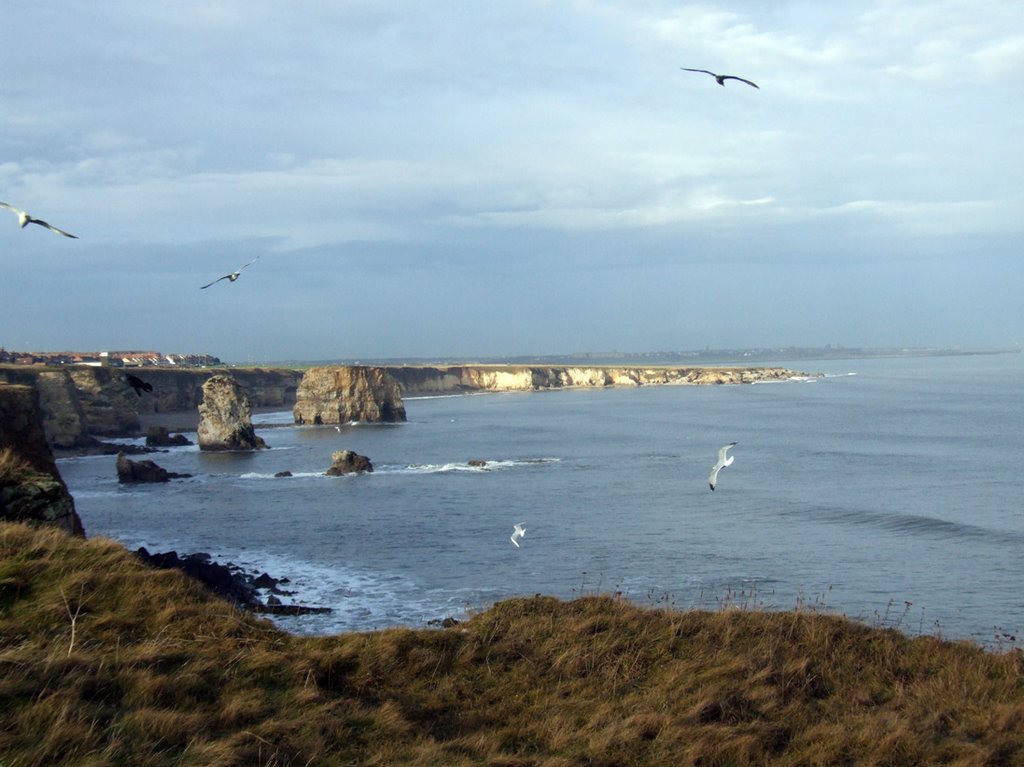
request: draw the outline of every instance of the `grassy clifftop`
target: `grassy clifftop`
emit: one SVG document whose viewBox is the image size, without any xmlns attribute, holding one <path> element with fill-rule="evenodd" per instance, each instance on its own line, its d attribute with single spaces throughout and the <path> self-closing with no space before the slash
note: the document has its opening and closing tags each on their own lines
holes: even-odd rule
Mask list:
<svg viewBox="0 0 1024 767">
<path fill-rule="evenodd" d="M 638 607 L 602 596 L 566 602 L 544 597 L 508 600 L 447 630 L 389 630 L 322 638 L 294 637 L 230 607 L 175 571 L 148 570 L 118 544 L 11 524 L 0 526 L 0 762 L 6 766 L 43 764 L 220 765 L 393 764 L 495 765 L 842 764 L 1020 764 L 1024 759 L 1024 660 L 1019 652 L 989 653 L 971 645 L 865 627 L 842 618 L 803 612 L 673 612 Z"/>
</svg>

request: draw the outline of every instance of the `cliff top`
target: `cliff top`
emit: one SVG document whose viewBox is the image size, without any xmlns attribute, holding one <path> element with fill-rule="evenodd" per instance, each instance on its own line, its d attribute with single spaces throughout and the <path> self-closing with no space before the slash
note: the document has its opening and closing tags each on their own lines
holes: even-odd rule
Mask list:
<svg viewBox="0 0 1024 767">
<path fill-rule="evenodd" d="M 0 529 L 0 649 L 4 672 L 0 713 L 0 753 L 6 763 L 243 764 L 502 764 L 507 765 L 664 764 L 1018 763 L 1024 754 L 1024 659 L 1019 651 L 988 652 L 974 646 L 868 627 L 842 618 L 805 611 L 769 612 L 734 609 L 706 612 L 643 608 L 603 595 L 566 602 L 544 597 L 508 600 L 445 630 L 404 629 L 316 638 L 292 636 L 230 607 L 178 572 L 151 570 L 113 541 L 80 541 L 58 532 L 4 524 Z"/>
</svg>

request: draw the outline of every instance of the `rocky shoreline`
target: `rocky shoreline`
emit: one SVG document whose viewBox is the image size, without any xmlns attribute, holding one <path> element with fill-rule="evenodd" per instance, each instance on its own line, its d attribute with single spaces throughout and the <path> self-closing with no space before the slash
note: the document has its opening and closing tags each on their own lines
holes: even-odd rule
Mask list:
<svg viewBox="0 0 1024 767">
<path fill-rule="evenodd" d="M 383 419 L 405 420 L 400 398 L 468 393 L 545 391 L 557 389 L 689 384 L 694 385 L 741 384 L 784 380 L 805 374 L 779 367 L 605 366 L 470 365 L 337 366 L 306 369 L 135 369 L 153 390 L 137 394 L 126 381 L 124 370 L 109 368 L 0 366 L 0 383 L 25 384 L 36 390 L 48 444 L 61 455 L 113 450 L 98 442 L 104 438 L 141 436 L 148 427 L 161 426 L 173 431 L 195 431 L 205 383 L 215 375 L 229 374 L 247 395 L 254 413 L 292 409 L 299 423 L 332 422 L 379 410 Z M 334 404 L 330 417 L 324 408 L 297 407 L 299 390 L 307 376 L 323 378 L 328 369 L 338 381 L 372 380 L 381 382 L 377 389 L 392 394 L 381 401 Z M 349 399 L 370 388 L 353 386 Z M 394 391 L 383 384 L 388 379 L 398 386 Z"/>
<path fill-rule="evenodd" d="M 279 588 L 290 581 L 286 578 L 276 578 L 265 572 L 260 574 L 250 573 L 231 563 L 224 565 L 214 561 L 207 553 L 197 553 L 181 556 L 175 551 L 150 553 L 145 547 L 140 547 L 134 554 L 144 563 L 157 569 L 177 569 L 199 581 L 216 594 L 226 599 L 242 609 L 257 613 L 284 616 L 330 613 L 332 608 L 294 604 L 283 604 L 279 596 L 291 597 L 295 593 Z M 265 600 L 260 593 L 264 591 L 268 592 Z"/>
<path fill-rule="evenodd" d="M 59 527 L 82 538 L 86 534 L 53 457 L 95 453 L 117 454 L 117 474 L 120 483 L 163 482 L 191 476 L 169 472 L 150 460 L 130 461 L 126 454 L 158 452 L 166 447 L 190 443 L 186 437 L 169 434 L 198 421 L 200 448 L 221 449 L 219 443 L 203 444 L 203 419 L 225 426 L 245 426 L 255 449 L 266 446 L 255 435 L 250 420 L 250 398 L 261 411 L 279 411 L 292 403 L 295 423 L 336 423 L 356 419 L 389 421 L 406 419 L 401 396 L 679 384 L 736 384 L 786 380 L 799 374 L 783 368 L 597 367 L 502 366 L 431 366 L 379 368 L 344 366 L 311 369 L 300 377 L 298 371 L 266 371 L 274 394 L 259 391 L 259 376 L 240 376 L 249 386 L 228 375 L 202 371 L 161 371 L 143 381 L 145 394 L 135 392 L 122 370 L 0 370 L 0 520 Z M 279 615 L 324 612 L 326 608 L 282 604 L 274 591 L 281 581 L 267 575 L 253 576 L 200 555 L 154 554 L 140 550 L 139 557 L 154 567 L 182 569 L 243 609 Z M 374 471 L 368 458 L 347 451 L 335 451 L 327 475 Z M 100 437 L 139 436 L 144 417 L 148 428 L 147 447 L 106 442 Z M 200 405 L 142 415 L 145 402 L 169 404 L 196 403 Z M 301 383 L 290 390 L 280 382 L 290 376 Z M 228 450 L 245 447 L 222 439 Z M 210 387 L 231 392 L 214 396 Z M 264 587 L 271 590 L 264 600 L 259 593 Z M 217 409 L 217 420 L 210 415 L 211 408 Z"/>
</svg>

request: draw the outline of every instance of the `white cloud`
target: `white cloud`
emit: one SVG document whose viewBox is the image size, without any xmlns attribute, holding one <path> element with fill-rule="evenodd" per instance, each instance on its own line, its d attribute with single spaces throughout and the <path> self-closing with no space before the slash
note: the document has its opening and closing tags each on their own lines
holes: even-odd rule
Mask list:
<svg viewBox="0 0 1024 767">
<path fill-rule="evenodd" d="M 723 255 L 770 233 L 779 250 L 845 252 L 843 237 L 901 244 L 909 250 L 928 237 L 1000 237 L 1022 231 L 1020 109 L 1013 91 L 1024 69 L 1024 20 L 1016 0 L 992 0 L 982 12 L 969 0 L 796 3 L 725 2 L 635 4 L 613 0 L 461 2 L 434 7 L 410 2 L 283 3 L 231 0 L 164 5 L 58 0 L 12 5 L 0 30 L 0 48 L 16 73 L 0 82 L 0 198 L 44 213 L 84 239 L 70 245 L 91 256 L 66 266 L 62 249 L 39 233 L 0 228 L 0 248 L 20 271 L 36 268 L 104 270 L 104 287 L 114 294 L 152 289 L 132 275 L 118 276 L 129 253 L 143 256 L 137 268 L 163 269 L 172 282 L 179 262 L 165 254 L 185 252 L 193 262 L 255 248 L 289 252 L 294 268 L 278 277 L 289 285 L 325 279 L 306 256 L 373 240 L 376 258 L 429 246 L 437 272 L 461 269 L 473 250 L 529 251 L 569 263 L 585 241 L 591 269 L 608 253 L 634 247 L 636 258 L 665 260 L 696 240 Z M 691 65 L 748 77 L 762 85 L 759 91 L 678 70 Z M 4 275 L 35 291 L 31 270 Z"/>
<path fill-rule="evenodd" d="M 1024 75 L 1024 35 L 1018 35 L 995 41 L 982 46 L 974 52 L 973 57 L 980 71 L 987 76 L 1002 76 L 1013 75 L 1017 77 Z"/>
</svg>

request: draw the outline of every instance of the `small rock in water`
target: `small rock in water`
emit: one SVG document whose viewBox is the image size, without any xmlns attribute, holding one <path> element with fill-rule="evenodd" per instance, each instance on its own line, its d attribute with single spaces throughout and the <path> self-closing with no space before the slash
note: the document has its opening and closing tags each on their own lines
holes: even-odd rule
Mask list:
<svg viewBox="0 0 1024 767">
<path fill-rule="evenodd" d="M 119 482 L 123 484 L 134 483 L 158 483 L 167 482 L 171 479 L 192 477 L 190 474 L 181 474 L 168 471 L 151 460 L 133 461 L 127 458 L 123 452 L 118 452 L 116 460 L 116 469 Z"/>
<path fill-rule="evenodd" d="M 152 426 L 147 430 L 146 441 L 146 445 L 158 447 L 181 446 L 185 446 L 194 444 L 182 434 L 170 435 L 167 427 L 163 426 Z"/>
<path fill-rule="evenodd" d="M 354 473 L 373 472 L 373 467 L 369 458 L 348 450 L 336 451 L 332 453 L 332 466 L 324 473 L 328 476 L 337 476 L 345 474 Z"/>
</svg>

